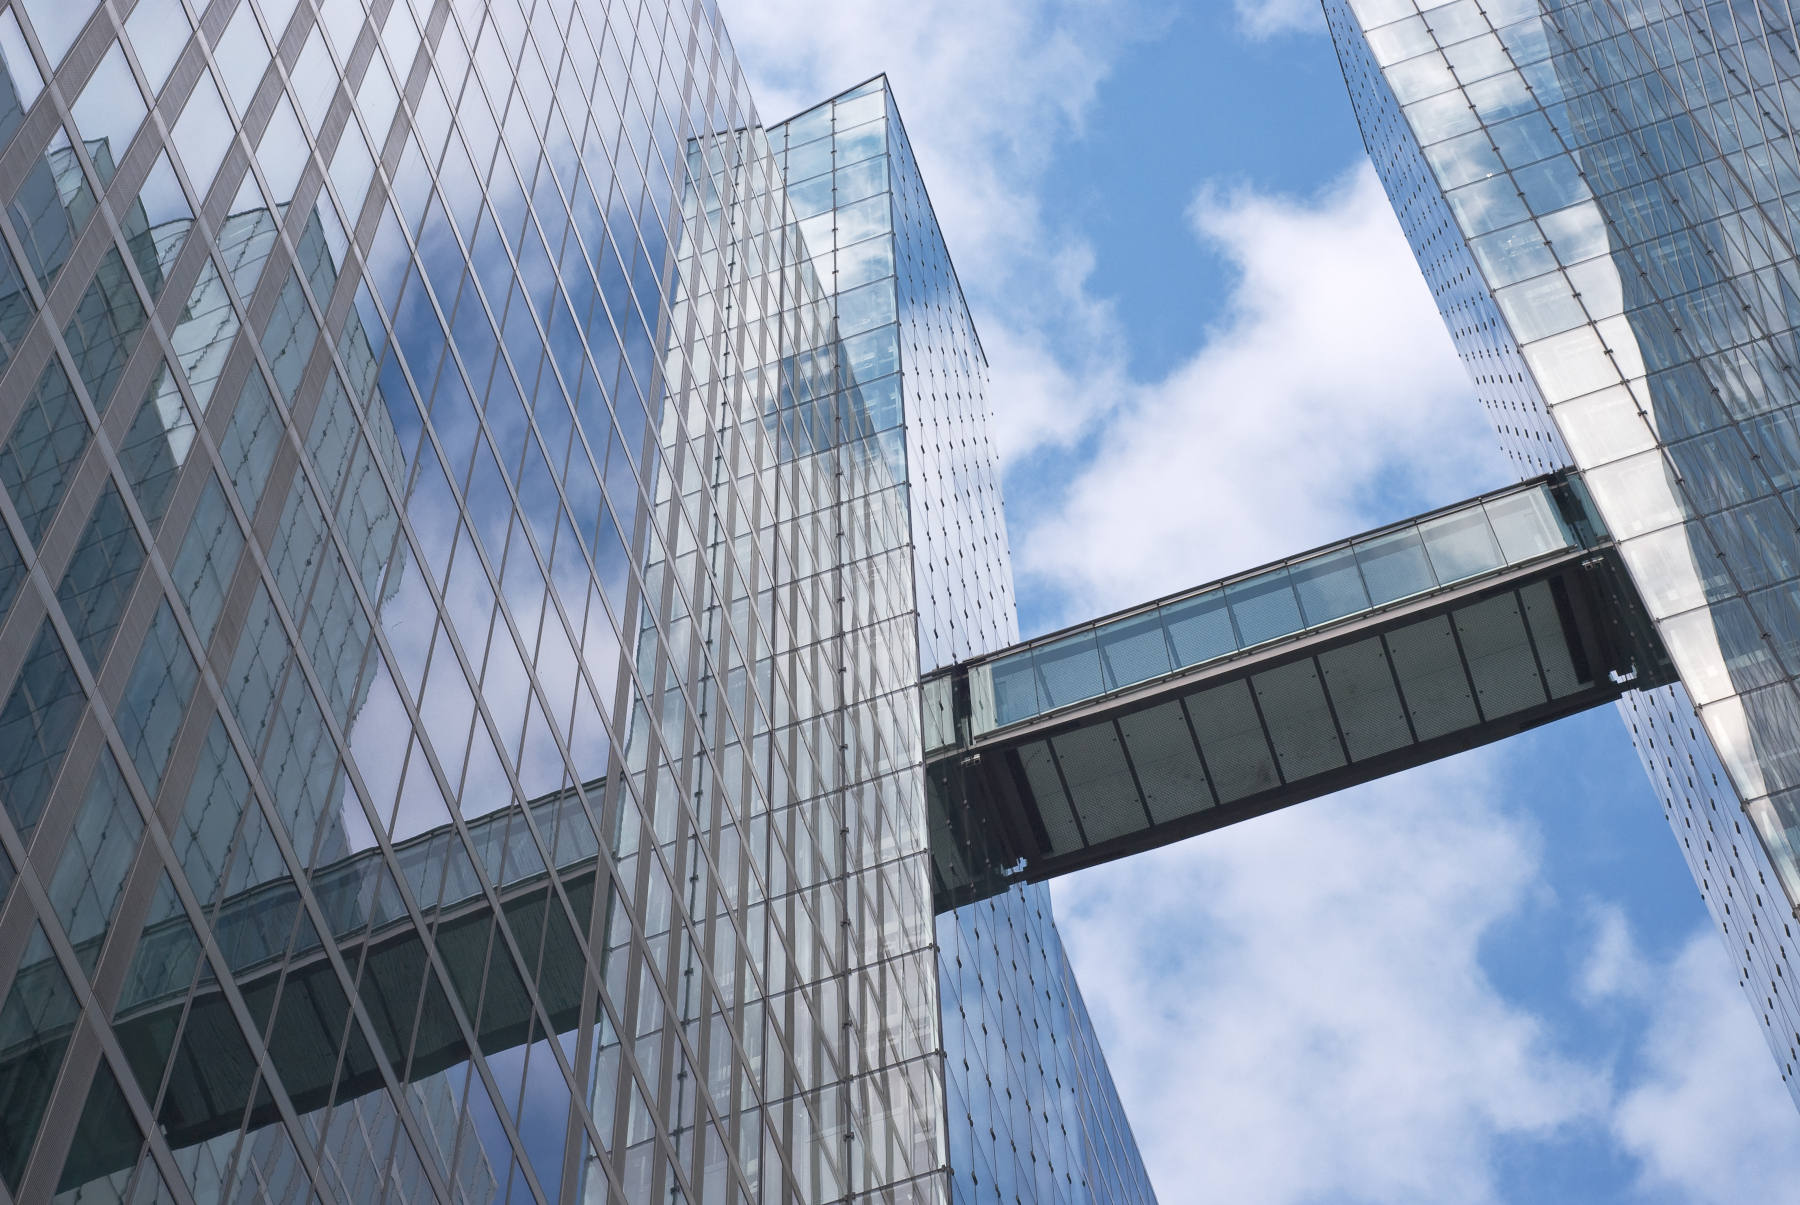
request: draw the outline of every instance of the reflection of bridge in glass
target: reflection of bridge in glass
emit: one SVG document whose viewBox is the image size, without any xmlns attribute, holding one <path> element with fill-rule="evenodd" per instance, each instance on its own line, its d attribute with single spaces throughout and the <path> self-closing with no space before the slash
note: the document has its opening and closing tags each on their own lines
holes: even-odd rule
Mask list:
<svg viewBox="0 0 1800 1205">
<path fill-rule="evenodd" d="M 505 953 L 489 958 L 495 912 L 451 826 L 443 826 L 393 846 L 415 898 L 438 901 L 421 909 L 451 982 L 441 983 L 417 928 L 400 905 L 377 849 L 366 850 L 315 871 L 311 884 L 339 953 L 358 978 L 358 995 L 392 1068 L 404 1083 L 416 1083 L 468 1059 L 468 1041 L 448 998 L 454 993 L 482 1051 L 489 1056 L 549 1036 L 534 1020 L 531 993 Z M 226 897 L 219 906 L 213 928 L 247 1006 L 266 1035 L 268 1053 L 299 1114 L 373 1092 L 386 1084 L 380 1065 L 355 1036 L 344 1042 L 350 1008 L 319 937 L 305 919 L 294 883 L 284 877 Z M 176 1150 L 237 1131 L 258 1070 L 221 988 L 204 977 L 182 1028 L 183 1012 L 197 951 L 184 916 L 145 931 L 143 944 L 161 950 L 169 990 L 121 1009 L 114 1026 L 128 1060 L 160 1069 L 178 1032 L 182 1033 L 157 1121 Z M 576 1029 L 588 959 L 551 893 L 550 876 L 515 806 L 466 824 L 513 933 L 543 934 L 540 947 L 525 951 L 552 1034 Z M 578 791 L 568 790 L 527 804 L 541 833 L 555 843 L 554 872 L 579 917 L 592 909 L 597 851 Z M 91 1165 L 64 1174 L 84 1182 L 118 1171 L 103 1152 L 89 1152 Z M 280 1117 L 265 1092 L 251 1106 L 250 1129 L 274 1124 Z M 0 1063 L 30 1060 L 32 1048 L 0 1052 Z M 604 784 L 593 781 L 582 788 L 594 798 Z M 297 922 L 303 935 L 288 943 Z"/>
<path fill-rule="evenodd" d="M 923 685 L 936 904 L 940 912 L 999 893 L 1016 880 L 1037 881 L 1146 850 L 1465 750 L 1675 679 L 1673 668 L 1578 477 L 1568 473 L 1527 483 L 947 669 Z"/>
</svg>

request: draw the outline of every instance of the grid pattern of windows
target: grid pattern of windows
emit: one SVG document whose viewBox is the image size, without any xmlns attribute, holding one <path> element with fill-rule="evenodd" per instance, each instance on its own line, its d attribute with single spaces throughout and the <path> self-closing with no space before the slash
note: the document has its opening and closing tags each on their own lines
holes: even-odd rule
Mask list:
<svg viewBox="0 0 1800 1205">
<path fill-rule="evenodd" d="M 491 1205 L 949 1200 L 946 1070 L 923 797 L 919 672 L 1017 636 L 980 348 L 884 80 L 765 130 L 710 0 L 629 5 L 567 0 L 11 0 L 0 12 L 0 285 L 0 888 L 0 1201 L 151 1205 L 300 1200 Z M 1044 1016 L 1064 1016 L 1071 1184 L 1147 1186 L 1054 934 Z"/>
<path fill-rule="evenodd" d="M 1416 4 L 1411 0 L 1329 0 L 1325 6 L 1365 139 L 1426 276 L 1441 297 L 1469 295 L 1443 313 L 1461 347 L 1471 322 L 1499 344 L 1499 359 L 1470 366 L 1483 393 L 1493 370 L 1525 388 L 1498 428 L 1513 452 L 1534 445 L 1581 470 L 1682 677 L 1682 686 L 1629 696 L 1619 704 L 1694 876 L 1743 970 L 1742 982 L 1798 1103 L 1794 1047 L 1800 1040 L 1785 954 L 1800 890 L 1800 709 L 1792 633 L 1800 628 L 1796 437 L 1794 204 L 1800 193 L 1800 157 L 1787 120 L 1800 76 L 1788 11 L 1760 3 L 1706 7 L 1677 0 Z"/>
</svg>

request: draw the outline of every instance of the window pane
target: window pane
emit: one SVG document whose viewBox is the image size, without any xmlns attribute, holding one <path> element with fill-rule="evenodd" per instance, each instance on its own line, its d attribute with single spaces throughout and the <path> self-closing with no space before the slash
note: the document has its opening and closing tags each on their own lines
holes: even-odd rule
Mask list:
<svg viewBox="0 0 1800 1205">
<path fill-rule="evenodd" d="M 122 1195 L 137 1162 L 144 1139 L 120 1085 L 109 1064 L 103 1057 L 95 1072 L 56 1191 L 60 1194 L 82 1188 L 82 1202 L 116 1201 Z M 95 1184 L 102 1179 L 111 1179 L 112 1185 Z"/>
<path fill-rule="evenodd" d="M 0 1010 L 0 1049 L 10 1053 L 0 1065 L 0 1178 L 16 1193 L 66 1051 L 80 1005 L 40 926 L 35 924 L 8 997 Z"/>
<path fill-rule="evenodd" d="M 72 558 L 57 595 L 80 649 L 96 674 L 103 664 L 128 599 L 145 559 L 145 551 L 116 486 L 108 479 Z"/>
<path fill-rule="evenodd" d="M 1163 607 L 1160 612 L 1177 666 L 1189 666 L 1236 651 L 1238 645 L 1222 590 L 1212 592 Z"/>
<path fill-rule="evenodd" d="M 1419 529 L 1438 581 L 1442 584 L 1449 584 L 1497 568 L 1503 563 L 1499 548 L 1482 509 L 1476 507 L 1421 524 Z"/>
<path fill-rule="evenodd" d="M 1035 650 L 1032 655 L 1038 676 L 1039 695 L 1042 706 L 1047 709 L 1062 706 L 1100 694 L 1104 689 L 1097 646 L 1093 632 L 1086 632 Z"/>
<path fill-rule="evenodd" d="M 144 828 L 143 822 L 110 750 L 103 750 L 73 827 L 66 841 L 49 889 L 50 899 L 84 969 L 91 977 Z"/>
<path fill-rule="evenodd" d="M 1378 606 L 1435 588 L 1437 584 L 1418 531 L 1410 527 L 1403 530 L 1355 545 L 1354 550 L 1366 584 L 1372 605 Z"/>
<path fill-rule="evenodd" d="M 0 791 L 4 791 L 4 804 L 22 838 L 28 839 L 42 810 L 86 701 L 73 667 L 50 621 L 45 620 L 10 695 L 0 710 Z"/>
<path fill-rule="evenodd" d="M 1290 575 L 1300 602 L 1306 625 L 1315 626 L 1368 608 L 1370 604 L 1353 550 L 1344 549 L 1314 558 L 1291 567 Z"/>
<path fill-rule="evenodd" d="M 1226 587 L 1226 595 L 1245 648 L 1300 630 L 1304 626 L 1286 568 Z"/>
<path fill-rule="evenodd" d="M 1170 671 L 1169 654 L 1160 616 L 1152 613 L 1104 626 L 1098 630 L 1097 637 L 1104 664 L 1107 689 L 1114 689 L 1162 675 Z"/>
<path fill-rule="evenodd" d="M 1507 563 L 1516 564 L 1568 546 L 1569 542 L 1547 494 L 1542 488 L 1485 503 L 1487 515 Z"/>
<path fill-rule="evenodd" d="M 40 542 L 88 441 L 89 427 L 75 393 L 58 360 L 49 362 L 0 453 L 0 479 L 11 494 L 32 541 Z"/>
</svg>

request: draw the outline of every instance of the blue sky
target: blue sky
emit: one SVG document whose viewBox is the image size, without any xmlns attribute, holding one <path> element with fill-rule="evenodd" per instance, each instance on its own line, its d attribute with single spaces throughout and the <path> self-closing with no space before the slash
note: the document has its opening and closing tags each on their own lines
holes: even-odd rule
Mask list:
<svg viewBox="0 0 1800 1205">
<path fill-rule="evenodd" d="M 990 360 L 990 396 L 1002 456 L 1022 628 L 1031 634 L 1252 565 L 1505 483 L 1509 476 L 1366 159 L 1323 23 L 1309 0 L 1163 4 L 1066 0 L 722 0 L 764 117 L 775 120 L 880 71 L 888 72 Z M 1153 1180 L 1164 1205 L 1228 1199 L 1239 1205 L 1327 1202 L 1749 1202 L 1793 1199 L 1800 1168 L 1800 1124 L 1616 714 L 1606 708 L 1455 759 L 1056 883 L 1057 914 Z"/>
</svg>

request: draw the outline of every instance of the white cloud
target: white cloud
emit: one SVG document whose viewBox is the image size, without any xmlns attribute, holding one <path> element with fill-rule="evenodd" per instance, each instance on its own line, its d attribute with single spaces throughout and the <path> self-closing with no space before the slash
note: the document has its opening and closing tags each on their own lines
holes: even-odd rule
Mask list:
<svg viewBox="0 0 1800 1205">
<path fill-rule="evenodd" d="M 1694 934 L 1667 966 L 1648 966 L 1628 929 L 1616 915 L 1601 923 L 1600 936 L 1584 974 L 1585 985 L 1604 984 L 1609 994 L 1639 1001 L 1649 1010 L 1635 1076 L 1618 1098 L 1609 1126 L 1614 1140 L 1641 1164 L 1640 1187 L 1688 1202 L 1723 1205 L 1793 1199 L 1800 1176 L 1800 1131 L 1795 1124 L 1794 1105 L 1771 1058 L 1716 933 L 1707 928 Z"/>
<path fill-rule="evenodd" d="M 1321 7 L 1315 0 L 1233 0 L 1241 28 L 1249 36 L 1258 40 L 1289 33 L 1325 33 L 1326 25 Z"/>
<path fill-rule="evenodd" d="M 1134 387 L 1104 414 L 1097 448 L 1061 491 L 1061 502 L 1015 539 L 1015 563 L 1021 578 L 1067 597 L 1072 619 L 1201 582 L 1404 515 L 1393 508 L 1452 501 L 1508 479 L 1469 384 L 1374 172 L 1364 164 L 1319 196 L 1305 201 L 1248 191 L 1203 193 L 1193 210 L 1196 228 L 1241 274 L 1220 327 L 1196 333 L 1197 353 L 1166 380 Z"/>
<path fill-rule="evenodd" d="M 1487 749 L 1055 882 L 1057 919 L 1150 1175 L 1164 1205 L 1227 1199 L 1241 1205 L 1291 1205 L 1322 1200 L 1390 1205 L 1502 1200 L 1504 1157 L 1526 1150 L 1587 1150 L 1632 1169 L 1639 1200 L 1707 1205 L 1789 1200 L 1800 1177 L 1800 1126 L 1714 932 L 1698 930 L 1666 964 L 1643 954 L 1620 908 L 1604 901 L 1562 910 L 1590 917 L 1591 946 L 1571 962 L 1569 989 L 1593 1031 L 1622 1036 L 1594 1041 L 1579 1029 L 1560 1044 L 1543 1016 L 1489 976 L 1481 951 L 1529 906 L 1551 899 L 1530 817 L 1504 805 L 1505 753 Z"/>
<path fill-rule="evenodd" d="M 1593 902 L 1588 909 L 1594 928 L 1593 944 L 1576 980 L 1576 996 L 1589 1005 L 1603 1005 L 1620 998 L 1641 998 L 1655 981 L 1656 972 L 1639 951 L 1624 910 L 1616 904 Z"/>
<path fill-rule="evenodd" d="M 1151 1175 L 1164 1205 L 1219 1200 L 1265 1205 L 1326 1199 L 1349 1202 L 1481 1202 L 1495 1198 L 1492 1158 L 1501 1137 L 1546 1137 L 1601 1113 L 1607 1097 L 1604 1077 L 1557 1052 L 1532 1013 L 1503 999 L 1480 965 L 1480 943 L 1496 923 L 1519 907 L 1538 875 L 1534 836 L 1529 826 L 1497 809 L 1482 785 L 1494 754 L 1480 752 L 1056 882 L 1057 915 Z"/>
</svg>

